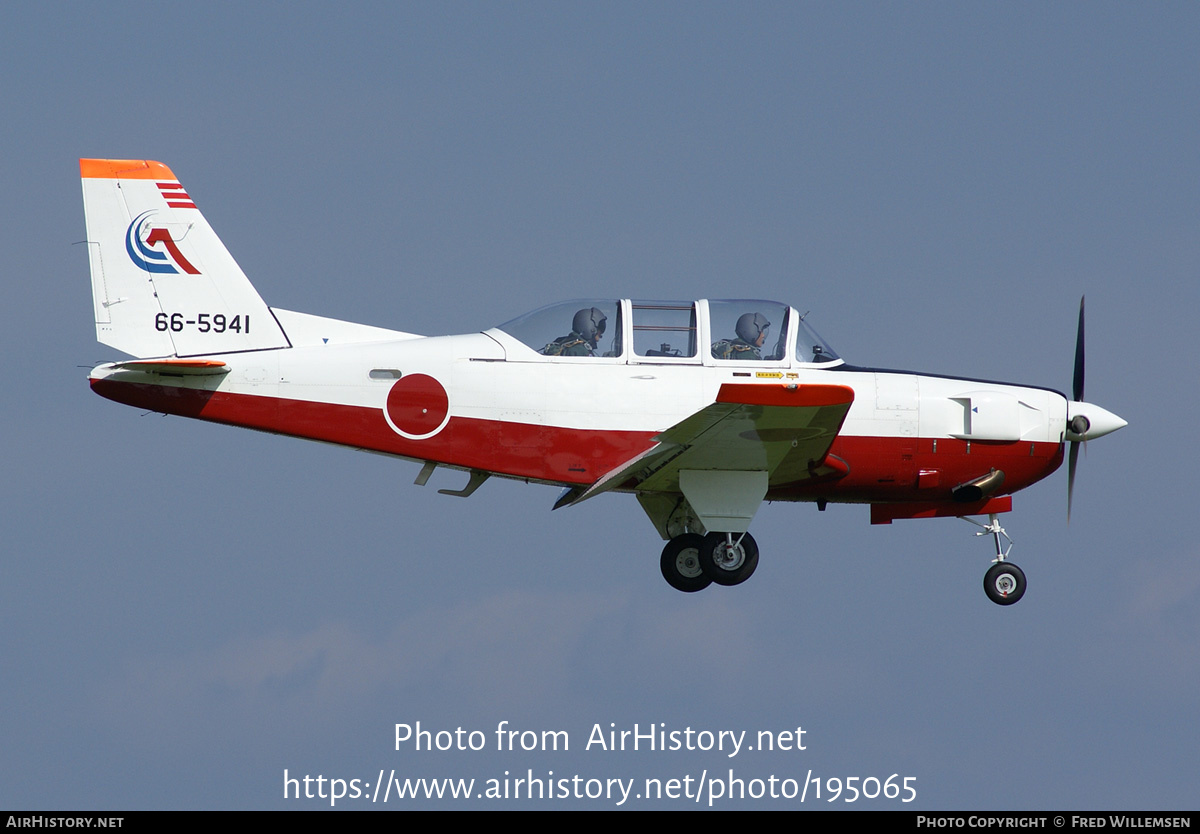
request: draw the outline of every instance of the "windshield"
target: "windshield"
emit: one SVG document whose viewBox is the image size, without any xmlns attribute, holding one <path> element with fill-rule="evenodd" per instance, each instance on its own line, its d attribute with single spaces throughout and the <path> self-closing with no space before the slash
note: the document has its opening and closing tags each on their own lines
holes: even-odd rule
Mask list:
<svg viewBox="0 0 1200 834">
<path fill-rule="evenodd" d="M 840 357 L 816 332 L 805 320 L 807 314 L 800 317 L 796 348 L 796 358 L 802 362 L 823 363 L 837 361 Z"/>
</svg>

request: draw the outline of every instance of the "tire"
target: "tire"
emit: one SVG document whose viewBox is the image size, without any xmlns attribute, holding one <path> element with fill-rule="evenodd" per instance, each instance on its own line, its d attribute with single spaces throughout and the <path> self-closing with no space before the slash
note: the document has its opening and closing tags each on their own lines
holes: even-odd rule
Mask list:
<svg viewBox="0 0 1200 834">
<path fill-rule="evenodd" d="M 758 564 L 759 554 L 756 542 L 749 533 L 743 535 L 733 534 L 735 541 L 741 540 L 730 553 L 727 541 L 727 534 L 714 532 L 705 536 L 700 551 L 700 566 L 705 575 L 718 585 L 731 586 L 742 583 L 753 574 Z"/>
<path fill-rule="evenodd" d="M 703 573 L 699 561 L 699 555 L 704 543 L 703 537 L 689 533 L 674 537 L 664 547 L 660 561 L 660 567 L 663 577 L 673 588 L 686 593 L 697 592 L 708 587 L 712 580 Z"/>
<path fill-rule="evenodd" d="M 1026 578 L 1022 570 L 1014 564 L 1007 562 L 1000 562 L 993 565 L 986 573 L 984 579 L 984 588 L 987 595 L 993 602 L 999 605 L 1013 605 L 1023 597 L 1027 585 Z"/>
</svg>

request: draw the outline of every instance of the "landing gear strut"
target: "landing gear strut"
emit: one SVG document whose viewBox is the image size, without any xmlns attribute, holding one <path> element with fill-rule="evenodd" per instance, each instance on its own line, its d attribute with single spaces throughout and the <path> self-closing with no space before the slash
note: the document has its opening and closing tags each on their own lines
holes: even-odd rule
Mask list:
<svg viewBox="0 0 1200 834">
<path fill-rule="evenodd" d="M 994 538 L 996 549 L 996 557 L 984 577 L 984 587 L 986 595 L 997 605 L 1012 605 L 1019 601 L 1025 593 L 1027 583 L 1023 571 L 1016 565 L 1007 561 L 1008 554 L 1012 547 L 1012 540 L 1000 524 L 997 514 L 989 514 L 989 524 L 985 525 L 972 519 L 963 517 L 967 521 L 984 529 L 974 535 L 979 536 L 991 534 Z M 1009 542 L 1007 548 L 1002 546 L 1001 535 Z"/>
</svg>

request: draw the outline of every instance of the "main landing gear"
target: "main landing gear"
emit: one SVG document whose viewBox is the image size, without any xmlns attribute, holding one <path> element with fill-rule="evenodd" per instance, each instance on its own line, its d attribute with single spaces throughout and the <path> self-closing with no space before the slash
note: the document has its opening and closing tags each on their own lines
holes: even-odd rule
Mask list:
<svg viewBox="0 0 1200 834">
<path fill-rule="evenodd" d="M 992 535 L 996 545 L 996 557 L 984 577 L 984 589 L 989 599 L 999 605 L 1011 605 L 1019 601 L 1025 593 L 1027 583 L 1023 570 L 1006 560 L 1012 546 L 1012 541 L 1000 524 L 996 514 L 989 514 L 989 524 L 985 525 L 966 517 L 963 519 L 984 529 L 975 536 Z M 1008 547 L 1004 548 L 1001 542 L 1001 535 L 1008 541 Z"/>
<path fill-rule="evenodd" d="M 693 533 L 678 535 L 669 540 L 663 550 L 660 565 L 663 576 L 670 585 L 678 590 L 689 593 L 702 590 L 712 583 L 728 586 L 740 584 L 752 575 L 758 564 L 758 549 L 755 541 L 749 533 L 714 533 L 703 536 Z"/>
</svg>

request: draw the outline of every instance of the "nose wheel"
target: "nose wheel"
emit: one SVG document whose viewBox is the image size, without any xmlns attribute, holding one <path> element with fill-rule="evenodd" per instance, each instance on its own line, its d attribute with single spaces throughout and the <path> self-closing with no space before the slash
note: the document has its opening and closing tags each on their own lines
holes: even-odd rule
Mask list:
<svg viewBox="0 0 1200 834">
<path fill-rule="evenodd" d="M 992 601 L 999 605 L 1011 605 L 1020 600 L 1026 590 L 1026 579 L 1022 570 L 1014 564 L 1003 562 L 997 562 L 987 571 L 984 578 L 984 588 L 987 595 Z"/>
<path fill-rule="evenodd" d="M 984 577 L 984 590 L 990 600 L 999 605 L 1013 605 L 1024 596 L 1027 584 L 1023 571 L 1016 565 L 1006 560 L 1012 547 L 1012 540 L 1000 524 L 996 514 L 989 514 L 989 523 L 985 525 L 972 519 L 963 517 L 964 520 L 983 528 L 976 536 L 993 535 L 996 549 L 996 557 Z M 1004 547 L 1001 540 L 1002 535 L 1009 545 Z"/>
</svg>

